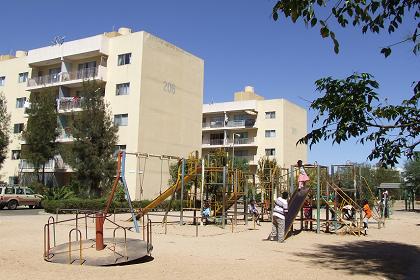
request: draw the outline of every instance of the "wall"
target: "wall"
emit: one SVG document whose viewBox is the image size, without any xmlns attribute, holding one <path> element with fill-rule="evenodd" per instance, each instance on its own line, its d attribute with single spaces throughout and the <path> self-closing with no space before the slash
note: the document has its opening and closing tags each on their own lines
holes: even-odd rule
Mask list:
<svg viewBox="0 0 420 280">
<path fill-rule="evenodd" d="M 203 60 L 184 51 L 171 44 L 143 31 L 144 36 L 141 84 L 140 119 L 140 128 L 138 136 L 139 151 L 147 153 L 171 155 L 185 157 L 195 150 L 201 151 L 201 129 L 203 96 L 204 64 Z M 154 198 L 160 193 L 161 161 L 151 160 L 146 167 L 143 188 L 141 191 L 138 176 L 138 187 L 136 191 L 136 196 L 142 192 L 142 198 Z M 167 163 L 165 163 L 163 181 L 166 186 L 168 180 Z"/>
</svg>

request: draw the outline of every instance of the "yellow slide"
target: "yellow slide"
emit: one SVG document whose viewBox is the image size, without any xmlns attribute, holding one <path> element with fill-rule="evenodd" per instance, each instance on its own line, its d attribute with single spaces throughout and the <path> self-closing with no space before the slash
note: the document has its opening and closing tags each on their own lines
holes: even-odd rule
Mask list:
<svg viewBox="0 0 420 280">
<path fill-rule="evenodd" d="M 150 211 L 155 208 L 165 200 L 168 198 L 181 187 L 182 183 L 182 178 L 181 174 L 178 174 L 178 177 L 176 182 L 170 187 L 157 197 L 145 207 L 143 208 L 141 212 L 136 215 L 136 219 L 139 219 Z M 184 184 L 188 183 L 191 179 L 195 177 L 200 171 L 201 170 L 192 170 L 190 173 L 184 176 Z"/>
</svg>

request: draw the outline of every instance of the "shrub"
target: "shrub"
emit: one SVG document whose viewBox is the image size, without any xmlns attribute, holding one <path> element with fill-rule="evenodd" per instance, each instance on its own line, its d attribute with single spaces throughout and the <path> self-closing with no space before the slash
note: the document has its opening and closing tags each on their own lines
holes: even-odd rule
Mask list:
<svg viewBox="0 0 420 280">
<path fill-rule="evenodd" d="M 71 199 L 55 200 L 46 199 L 42 201 L 42 205 L 46 212 L 51 213 L 56 213 L 57 209 L 73 209 L 88 210 L 97 211 L 104 210 L 106 203 L 106 198 L 95 199 L 69 198 Z M 114 200 L 110 207 L 109 212 L 113 212 L 116 208 L 118 212 L 126 212 L 120 208 L 128 208 L 128 201 L 120 202 Z M 148 200 L 144 200 L 140 201 L 133 201 L 132 205 L 134 209 L 143 208 L 148 205 L 152 201 Z M 166 210 L 170 200 L 166 200 L 153 210 L 156 211 L 162 211 Z M 171 210 L 176 211 L 180 211 L 180 200 L 173 200 Z M 184 208 L 187 202 L 184 201 Z"/>
</svg>

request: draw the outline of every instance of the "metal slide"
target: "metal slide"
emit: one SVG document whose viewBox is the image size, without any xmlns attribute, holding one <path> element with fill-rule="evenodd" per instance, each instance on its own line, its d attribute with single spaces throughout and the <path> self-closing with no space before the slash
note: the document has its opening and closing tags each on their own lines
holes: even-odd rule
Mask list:
<svg viewBox="0 0 420 280">
<path fill-rule="evenodd" d="M 305 200 L 309 192 L 310 188 L 309 187 L 305 187 L 300 190 L 296 189 L 292 196 L 289 202 L 288 208 L 288 212 L 286 216 L 285 227 L 285 236 L 288 236 L 287 235 L 291 229 L 293 222 L 303 206 Z"/>
<path fill-rule="evenodd" d="M 181 187 L 182 183 L 182 178 L 180 174 L 178 174 L 178 177 L 176 182 L 170 187 L 148 204 L 146 207 L 142 208 L 142 211 L 136 215 L 136 219 L 139 219 L 150 211 L 156 207 L 161 203 L 168 198 Z M 184 176 L 184 184 L 188 183 L 188 182 L 198 174 L 200 174 L 201 170 L 192 170 L 192 172 Z"/>
</svg>

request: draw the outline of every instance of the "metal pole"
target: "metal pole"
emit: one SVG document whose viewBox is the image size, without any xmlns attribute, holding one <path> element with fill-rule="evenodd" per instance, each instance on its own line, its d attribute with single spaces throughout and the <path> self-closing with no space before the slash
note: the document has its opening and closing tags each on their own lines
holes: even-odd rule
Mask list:
<svg viewBox="0 0 420 280">
<path fill-rule="evenodd" d="M 182 166 L 181 167 L 181 173 L 182 171 L 181 178 L 181 190 L 180 207 L 181 207 L 180 212 L 180 225 L 183 225 L 183 204 L 184 190 L 184 186 L 185 168 L 185 161 L 184 157 L 181 161 Z"/>
<path fill-rule="evenodd" d="M 205 176 L 204 177 L 205 171 L 205 164 L 204 157 L 201 162 L 202 165 L 201 184 L 200 198 L 201 206 L 200 205 L 201 210 L 200 215 L 202 216 L 204 204 L 203 202 L 204 196 L 204 192 Z M 203 222 L 201 218 L 200 224 L 203 225 Z"/>
<path fill-rule="evenodd" d="M 245 225 L 248 225 L 248 205 L 249 201 L 248 192 L 248 179 L 245 175 L 244 177 L 244 181 L 245 179 L 244 186 L 244 211 Z"/>
<path fill-rule="evenodd" d="M 235 159 L 234 153 L 235 139 L 235 133 L 233 133 L 233 139 L 232 150 L 233 148 L 232 153 L 232 170 L 234 167 L 234 157 Z"/>
<path fill-rule="evenodd" d="M 320 167 L 321 166 L 317 165 L 317 199 L 317 233 L 320 233 Z"/>
<path fill-rule="evenodd" d="M 294 191 L 294 178 L 295 180 L 294 176 L 295 178 L 294 173 L 294 167 L 295 166 L 291 165 L 290 170 L 290 193 L 291 195 Z"/>
<path fill-rule="evenodd" d="M 223 202 L 222 203 L 222 228 L 225 228 L 225 201 L 226 183 L 226 166 L 224 166 L 223 169 L 223 181 L 222 198 Z"/>
</svg>

